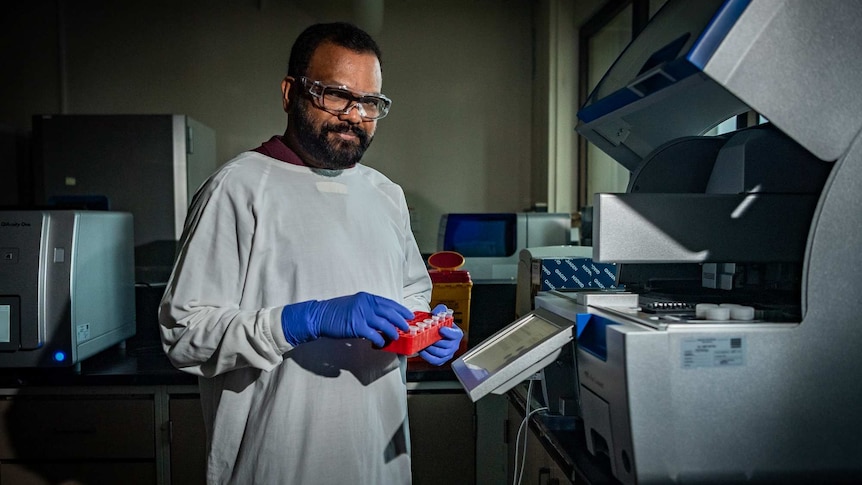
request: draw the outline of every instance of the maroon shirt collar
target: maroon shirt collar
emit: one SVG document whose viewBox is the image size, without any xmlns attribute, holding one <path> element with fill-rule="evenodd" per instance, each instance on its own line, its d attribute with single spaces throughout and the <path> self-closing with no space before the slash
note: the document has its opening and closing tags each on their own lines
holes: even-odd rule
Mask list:
<svg viewBox="0 0 862 485">
<path fill-rule="evenodd" d="M 282 136 L 276 135 L 253 150 L 254 151 L 278 160 L 295 165 L 306 166 L 299 156 L 283 142 Z"/>
<path fill-rule="evenodd" d="M 284 143 L 283 136 L 276 135 L 253 150 L 254 151 L 278 160 L 295 165 L 304 166 L 308 166 L 297 154 Z"/>
</svg>

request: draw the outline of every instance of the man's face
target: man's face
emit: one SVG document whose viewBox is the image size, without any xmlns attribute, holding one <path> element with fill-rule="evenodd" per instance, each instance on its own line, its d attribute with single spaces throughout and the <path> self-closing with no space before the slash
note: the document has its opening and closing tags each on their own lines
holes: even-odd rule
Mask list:
<svg viewBox="0 0 862 485">
<path fill-rule="evenodd" d="M 361 117 L 358 109 L 354 107 L 345 114 L 333 114 L 315 106 L 300 81 L 287 77 L 283 83 L 285 109 L 290 116 L 286 134 L 286 142 L 303 160 L 307 165 L 318 168 L 337 169 L 347 168 L 360 161 L 371 142 L 376 128 L 376 120 L 365 121 Z M 378 60 L 373 53 L 356 53 L 347 49 L 328 43 L 318 47 L 311 59 L 306 77 L 327 85 L 344 86 L 351 91 L 365 93 L 380 93 L 382 77 Z"/>
<path fill-rule="evenodd" d="M 368 134 L 359 124 L 351 124 L 339 121 L 318 123 L 313 115 L 317 108 L 309 101 L 304 98 L 301 102 L 293 104 L 290 111 L 291 119 L 290 123 L 295 126 L 295 133 L 296 141 L 306 153 L 300 155 L 308 165 L 319 168 L 342 169 L 349 167 L 360 161 L 371 142 L 373 137 Z"/>
</svg>

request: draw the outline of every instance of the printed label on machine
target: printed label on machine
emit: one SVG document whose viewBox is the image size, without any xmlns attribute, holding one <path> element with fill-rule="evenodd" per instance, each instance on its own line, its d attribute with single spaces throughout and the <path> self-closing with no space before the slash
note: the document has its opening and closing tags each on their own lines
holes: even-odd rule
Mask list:
<svg viewBox="0 0 862 485">
<path fill-rule="evenodd" d="M 681 341 L 682 367 L 687 368 L 721 367 L 745 365 L 745 337 L 708 337 L 685 339 Z"/>
<path fill-rule="evenodd" d="M 80 343 L 84 342 L 90 339 L 90 327 L 88 323 L 84 324 L 78 325 L 76 329 L 77 333 L 77 341 Z"/>
</svg>

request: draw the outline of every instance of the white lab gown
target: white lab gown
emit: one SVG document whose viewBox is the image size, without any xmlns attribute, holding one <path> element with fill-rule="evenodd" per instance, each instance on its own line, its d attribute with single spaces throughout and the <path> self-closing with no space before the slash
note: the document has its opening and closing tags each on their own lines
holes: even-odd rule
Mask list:
<svg viewBox="0 0 862 485">
<path fill-rule="evenodd" d="M 276 484 L 398 484 L 411 482 L 404 357 L 372 348 L 370 342 L 360 339 L 339 340 L 323 338 L 294 347 L 286 342 L 281 326 L 281 308 L 285 304 L 336 297 L 364 291 L 399 301 L 412 310 L 428 310 L 432 285 L 411 232 L 405 198 L 400 187 L 375 170 L 359 164 L 335 176 L 320 175 L 305 167 L 288 164 L 255 152 L 245 152 L 221 168 L 197 193 L 189 212 L 179 255 L 160 307 L 160 328 L 166 353 L 175 367 L 200 376 L 201 395 L 208 440 L 208 479 L 209 483 Z"/>
</svg>

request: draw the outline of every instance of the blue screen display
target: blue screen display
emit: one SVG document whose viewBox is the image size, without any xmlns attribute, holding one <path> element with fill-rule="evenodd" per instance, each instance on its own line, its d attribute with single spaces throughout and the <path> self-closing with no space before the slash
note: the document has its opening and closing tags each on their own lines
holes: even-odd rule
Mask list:
<svg viewBox="0 0 862 485">
<path fill-rule="evenodd" d="M 503 213 L 501 214 L 447 214 L 443 250 L 455 251 L 466 257 L 509 257 L 516 251 L 516 225 L 517 215 L 513 213 Z"/>
</svg>

